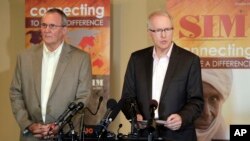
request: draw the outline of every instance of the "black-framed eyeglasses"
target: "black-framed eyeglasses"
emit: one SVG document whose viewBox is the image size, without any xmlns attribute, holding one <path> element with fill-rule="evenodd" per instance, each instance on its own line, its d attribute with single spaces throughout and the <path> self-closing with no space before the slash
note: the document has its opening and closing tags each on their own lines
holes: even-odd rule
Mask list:
<svg viewBox="0 0 250 141">
<path fill-rule="evenodd" d="M 65 25 L 60 25 L 50 24 L 42 23 L 41 26 L 41 28 L 46 29 L 48 26 L 50 30 L 51 28 L 52 30 L 58 27 L 65 27 Z"/>
<path fill-rule="evenodd" d="M 168 28 L 160 29 L 152 30 L 154 29 L 150 29 L 148 30 L 155 33 L 159 33 L 166 32 L 170 31 L 174 29 L 175 28 L 172 27 Z"/>
</svg>

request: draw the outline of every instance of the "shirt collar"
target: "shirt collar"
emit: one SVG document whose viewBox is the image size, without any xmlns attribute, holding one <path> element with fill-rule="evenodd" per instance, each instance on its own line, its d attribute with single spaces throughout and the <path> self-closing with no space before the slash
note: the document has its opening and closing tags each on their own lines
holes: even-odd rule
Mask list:
<svg viewBox="0 0 250 141">
<path fill-rule="evenodd" d="M 43 52 L 48 55 L 57 55 L 61 53 L 62 47 L 64 43 L 63 41 L 56 50 L 52 51 L 48 50 L 48 46 L 47 48 L 46 44 L 43 44 Z"/>
</svg>

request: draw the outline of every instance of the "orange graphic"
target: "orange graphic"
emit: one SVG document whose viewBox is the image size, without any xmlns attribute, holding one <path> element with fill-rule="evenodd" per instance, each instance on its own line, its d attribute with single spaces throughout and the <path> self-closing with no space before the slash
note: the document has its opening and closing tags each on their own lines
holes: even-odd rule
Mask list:
<svg viewBox="0 0 250 141">
<path fill-rule="evenodd" d="M 42 1 L 26 0 L 25 18 L 26 26 L 26 47 L 30 47 L 32 45 L 40 44 L 42 40 L 40 34 L 40 22 L 41 18 L 48 9 L 54 7 L 58 8 L 63 10 L 68 17 L 68 29 L 69 31 L 67 36 L 66 41 L 75 46 L 89 53 L 91 57 L 93 67 L 92 69 L 93 75 L 109 75 L 110 73 L 110 24 L 110 0 L 77 0 L 79 1 L 71 0 L 44 0 Z"/>
<path fill-rule="evenodd" d="M 182 0 L 168 0 L 166 5 L 167 9 L 173 17 L 174 23 L 174 39 L 176 43 L 186 49 L 191 51 L 198 55 L 202 58 L 224 58 L 226 62 L 226 57 L 231 62 L 232 60 L 228 58 L 243 58 L 245 62 L 249 62 L 250 56 L 250 48 L 249 44 L 250 42 L 249 38 L 250 32 L 250 1 L 248 0 Z M 249 68 L 249 65 L 239 65 L 239 68 Z M 212 64 L 210 68 L 213 68 Z M 218 68 L 215 65 L 214 68 Z"/>
</svg>

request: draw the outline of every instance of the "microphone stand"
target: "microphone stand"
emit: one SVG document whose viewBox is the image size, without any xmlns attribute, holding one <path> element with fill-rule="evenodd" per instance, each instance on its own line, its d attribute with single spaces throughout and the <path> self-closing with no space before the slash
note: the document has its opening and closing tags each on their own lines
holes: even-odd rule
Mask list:
<svg viewBox="0 0 250 141">
<path fill-rule="evenodd" d="M 75 135 L 74 125 L 73 127 L 73 122 L 71 120 L 68 124 L 70 128 L 71 132 L 71 141 L 75 141 L 76 138 L 75 137 L 76 133 Z"/>
<path fill-rule="evenodd" d="M 137 125 L 136 114 L 135 107 L 135 103 L 131 103 L 131 110 L 132 108 L 131 117 L 131 133 L 132 137 L 136 137 L 138 133 L 137 134 L 137 129 L 135 127 L 136 123 Z"/>
<path fill-rule="evenodd" d="M 70 128 L 71 141 L 75 141 L 75 132 L 74 128 L 73 123 L 72 121 L 69 121 L 68 124 Z M 64 124 L 63 126 L 59 125 L 59 127 L 58 140 L 56 141 L 64 141 L 64 135 L 63 130 Z"/>
<path fill-rule="evenodd" d="M 59 141 L 62 141 L 63 137 L 62 139 L 63 131 L 63 127 L 67 124 L 68 124 L 71 130 L 72 141 L 76 140 L 75 139 L 75 132 L 72 120 L 71 120 L 74 115 L 75 117 L 75 114 L 84 107 L 84 104 L 81 102 L 80 101 L 77 105 L 77 107 L 72 111 L 68 114 L 67 115 L 62 122 L 57 123 L 59 127 Z"/>
<path fill-rule="evenodd" d="M 149 129 L 147 129 L 149 132 L 148 137 L 148 141 L 153 141 L 153 133 L 155 130 L 155 128 L 153 126 L 154 119 L 152 117 L 148 122 L 148 127 L 147 128 Z"/>
<path fill-rule="evenodd" d="M 112 119 L 104 119 L 104 120 L 102 124 L 100 124 L 98 136 L 98 140 L 102 138 L 107 138 L 107 135 L 108 131 L 106 126 L 111 122 L 110 120 Z"/>
<path fill-rule="evenodd" d="M 81 127 L 80 132 L 81 132 L 80 135 L 80 141 L 84 141 L 86 128 L 85 129 L 85 124 L 84 117 L 82 114 L 81 116 L 81 124 L 80 129 Z M 103 100 L 103 97 L 101 96 L 100 95 L 98 105 L 96 110 L 97 111 L 93 112 L 87 107 L 86 106 L 83 110 L 83 112 L 85 116 L 85 110 L 87 110 L 90 114 L 94 116 L 95 115 L 96 115 L 100 108 L 100 106 Z"/>
<path fill-rule="evenodd" d="M 58 138 L 58 140 L 56 141 L 63 141 L 63 134 L 64 136 L 62 129 L 59 129 Z M 59 126 L 59 128 L 60 128 L 60 127 Z"/>
<path fill-rule="evenodd" d="M 122 124 L 119 124 L 119 126 L 117 130 L 117 135 L 115 136 L 115 140 L 120 140 L 122 137 L 122 133 L 121 135 L 120 130 L 122 126 Z"/>
<path fill-rule="evenodd" d="M 85 132 L 85 128 L 84 119 L 83 115 L 81 113 L 81 117 L 80 130 L 80 141 L 84 141 Z"/>
<path fill-rule="evenodd" d="M 155 111 L 156 107 L 153 106 L 149 108 L 151 108 L 151 117 L 148 121 L 148 127 L 147 127 L 149 132 L 148 137 L 148 141 L 153 141 L 154 140 L 153 137 L 153 133 L 155 130 L 154 126 L 155 122 L 154 124 Z"/>
</svg>

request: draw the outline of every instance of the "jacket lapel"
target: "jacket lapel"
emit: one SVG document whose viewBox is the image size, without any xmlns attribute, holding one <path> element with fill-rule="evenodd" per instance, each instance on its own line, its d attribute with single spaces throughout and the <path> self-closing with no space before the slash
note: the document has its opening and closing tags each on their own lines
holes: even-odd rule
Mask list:
<svg viewBox="0 0 250 141">
<path fill-rule="evenodd" d="M 174 43 L 173 47 L 169 62 L 169 63 L 165 77 L 162 90 L 161 95 L 161 100 L 164 94 L 166 94 L 170 81 L 171 83 L 172 77 L 174 75 L 175 69 L 178 63 L 177 59 L 178 60 L 179 60 L 178 57 L 178 49 L 176 45 Z"/>
<path fill-rule="evenodd" d="M 56 70 L 52 84 L 50 92 L 50 96 L 48 97 L 51 97 L 51 94 L 52 96 L 60 80 L 61 79 L 66 67 L 68 63 L 69 58 L 69 56 L 70 58 L 69 53 L 71 50 L 68 44 L 64 43 L 62 50 L 57 66 Z"/>
<path fill-rule="evenodd" d="M 34 53 L 32 57 L 33 67 L 33 75 L 35 83 L 35 87 L 37 98 L 40 102 L 41 100 L 41 73 L 42 59 L 43 55 L 42 54 L 43 49 L 42 45 L 38 45 L 40 46 L 36 47 Z"/>
<path fill-rule="evenodd" d="M 152 83 L 153 67 L 153 56 L 152 58 L 153 50 L 153 46 L 148 52 L 145 57 L 146 57 L 145 60 L 145 68 L 144 68 L 146 71 L 146 76 L 150 76 L 149 77 L 145 77 L 145 80 L 147 87 L 146 86 L 147 91 L 147 95 L 150 101 L 151 98 L 152 100 Z"/>
</svg>

